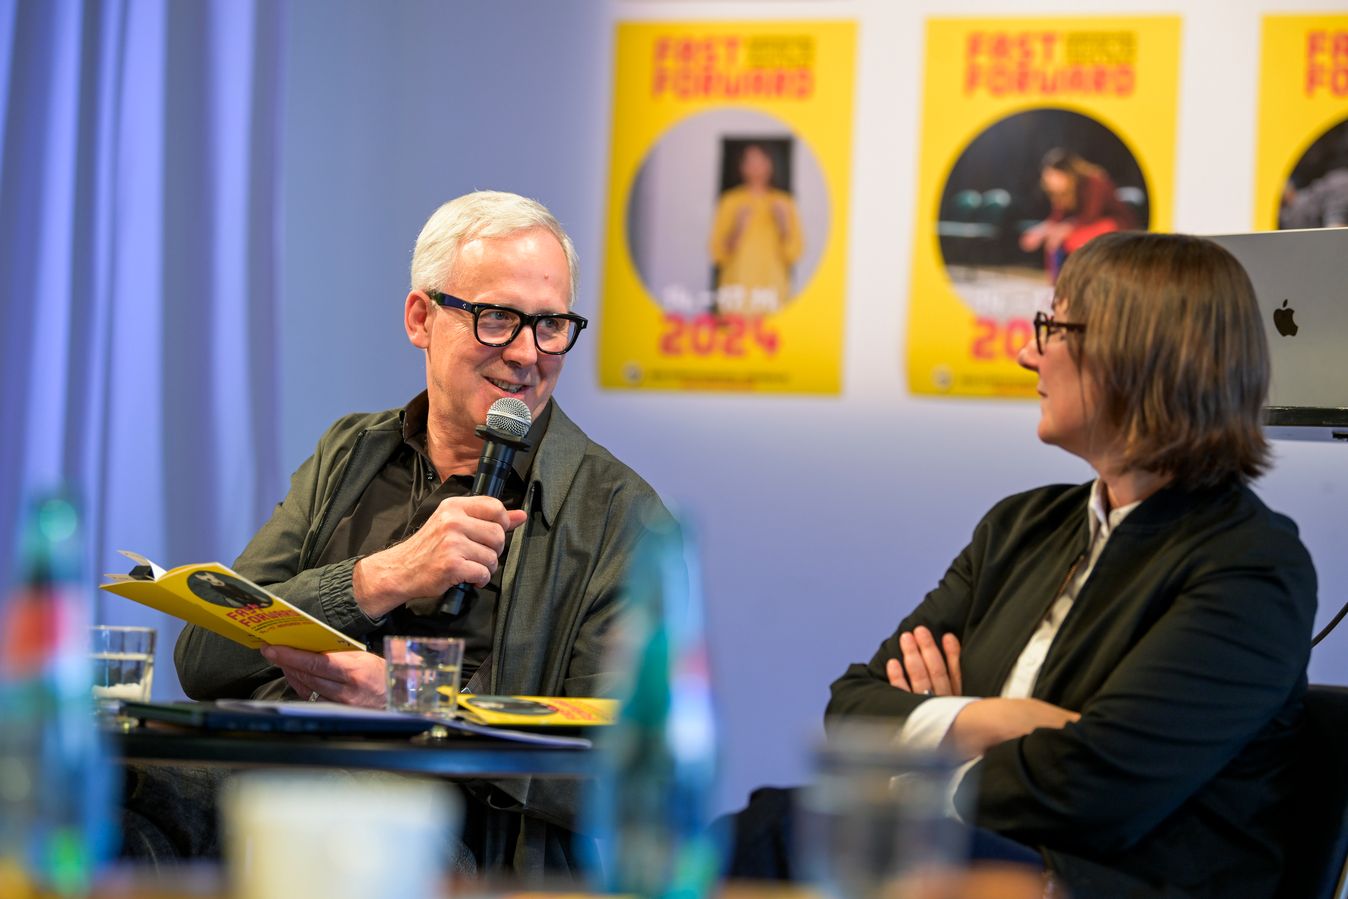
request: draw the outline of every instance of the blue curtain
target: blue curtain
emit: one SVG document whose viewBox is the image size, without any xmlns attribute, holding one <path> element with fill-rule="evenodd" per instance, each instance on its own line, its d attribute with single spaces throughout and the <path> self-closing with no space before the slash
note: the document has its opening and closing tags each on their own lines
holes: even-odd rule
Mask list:
<svg viewBox="0 0 1348 899">
<path fill-rule="evenodd" d="M 115 549 L 135 549 L 165 565 L 214 560 L 241 547 L 281 495 L 278 461 L 276 329 L 280 224 L 279 177 L 284 2 L 274 0 L 0 0 L 0 294 L 3 304 L 0 370 L 0 590 L 17 578 L 16 529 L 28 497 L 61 484 L 83 505 L 89 586 L 104 572 L 128 569 Z M 99 593 L 95 614 L 106 623 L 154 623 L 161 632 L 156 696 L 176 695 L 170 652 L 178 624 L 120 598 Z"/>
</svg>

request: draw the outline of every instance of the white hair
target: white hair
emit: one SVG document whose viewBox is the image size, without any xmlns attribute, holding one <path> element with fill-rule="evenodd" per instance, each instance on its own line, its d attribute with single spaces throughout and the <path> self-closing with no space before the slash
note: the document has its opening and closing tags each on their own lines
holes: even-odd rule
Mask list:
<svg viewBox="0 0 1348 899">
<path fill-rule="evenodd" d="M 539 202 L 513 193 L 493 191 L 475 191 L 441 205 L 429 218 L 417 238 L 411 264 L 411 286 L 413 290 L 431 291 L 440 290 L 449 280 L 461 246 L 466 242 L 480 238 L 501 238 L 537 228 L 546 229 L 560 242 L 566 257 L 570 282 L 568 307 L 574 304 L 578 287 L 579 272 L 577 255 L 572 241 L 556 218 Z"/>
</svg>

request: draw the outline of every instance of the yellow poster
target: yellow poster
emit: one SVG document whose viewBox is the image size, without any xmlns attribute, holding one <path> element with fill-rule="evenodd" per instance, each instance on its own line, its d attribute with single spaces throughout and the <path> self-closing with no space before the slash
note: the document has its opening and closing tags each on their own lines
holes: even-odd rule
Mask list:
<svg viewBox="0 0 1348 899">
<path fill-rule="evenodd" d="M 599 322 L 600 385 L 610 388 L 757 392 L 836 393 L 840 390 L 853 95 L 855 28 L 851 22 L 626 22 L 617 26 L 605 271 Z"/>
<path fill-rule="evenodd" d="M 1262 230 L 1348 226 L 1348 16 L 1270 15 L 1263 19 L 1254 227 Z"/>
<path fill-rule="evenodd" d="M 948 396 L 1032 397 L 1036 377 L 1016 364 L 1017 351 L 1032 338 L 1034 314 L 1050 308 L 1055 277 L 1067 255 L 1099 233 L 1122 229 L 1171 229 L 1180 29 L 1178 16 L 1113 18 L 934 19 L 927 22 L 925 78 L 907 336 L 907 368 L 910 393 Z"/>
</svg>

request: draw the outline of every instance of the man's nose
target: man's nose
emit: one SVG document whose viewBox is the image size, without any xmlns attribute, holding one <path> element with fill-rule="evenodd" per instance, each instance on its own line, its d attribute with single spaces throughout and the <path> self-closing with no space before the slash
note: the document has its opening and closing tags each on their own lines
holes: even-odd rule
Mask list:
<svg viewBox="0 0 1348 899">
<path fill-rule="evenodd" d="M 537 361 L 539 353 L 537 347 L 535 333 L 531 327 L 526 326 L 521 328 L 520 333 L 504 348 L 503 357 L 509 362 L 522 366 L 532 365 Z"/>
</svg>

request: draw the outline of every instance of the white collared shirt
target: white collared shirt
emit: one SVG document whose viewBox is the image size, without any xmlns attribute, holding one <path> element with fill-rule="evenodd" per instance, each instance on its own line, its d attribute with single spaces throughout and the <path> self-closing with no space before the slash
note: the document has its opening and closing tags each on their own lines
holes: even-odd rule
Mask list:
<svg viewBox="0 0 1348 899">
<path fill-rule="evenodd" d="M 1036 681 L 1051 645 L 1077 596 L 1093 570 L 1111 534 L 1129 513 L 1138 506 L 1138 502 L 1107 511 L 1108 504 L 1104 482 L 1098 479 L 1093 484 L 1088 504 L 1089 548 L 1064 585 L 1062 593 L 1054 602 L 1019 655 L 999 694 L 1002 698 L 1030 698 Z M 953 696 L 929 698 L 910 714 L 896 738 L 898 745 L 918 751 L 931 751 L 941 746 L 959 713 L 967 706 L 983 697 Z M 966 769 L 976 762 L 976 757 L 966 765 Z"/>
</svg>

